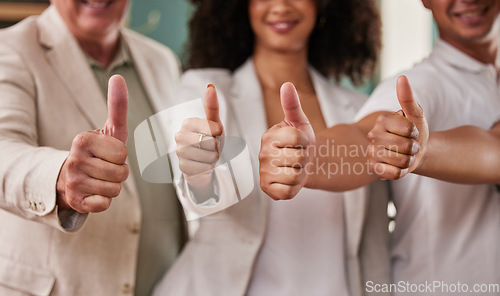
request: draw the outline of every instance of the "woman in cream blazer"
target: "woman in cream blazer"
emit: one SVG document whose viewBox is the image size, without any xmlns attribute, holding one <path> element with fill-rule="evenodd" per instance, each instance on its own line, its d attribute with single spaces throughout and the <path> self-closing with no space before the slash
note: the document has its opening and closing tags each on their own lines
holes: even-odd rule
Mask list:
<svg viewBox="0 0 500 296">
<path fill-rule="evenodd" d="M 378 25 L 378 17 L 371 1 L 328 1 L 320 5 L 314 1 L 273 1 L 251 0 L 247 3 L 218 3 L 214 1 L 198 1 L 191 24 L 190 51 L 190 69 L 182 77 L 179 104 L 202 96 L 207 84 L 214 83 L 217 89 L 220 116 L 226 138 L 239 137 L 244 139 L 250 158 L 248 165 L 233 165 L 229 173 L 215 169 L 216 190 L 219 199 L 209 205 L 198 203 L 190 190 L 195 184 L 188 183 L 177 168 L 178 160 L 173 160 L 174 174 L 177 174 L 179 196 L 192 196 L 181 200 L 188 218 L 193 211 L 200 216 L 198 230 L 155 291 L 155 295 L 364 295 L 364 282 L 368 280 L 383 283 L 388 283 L 387 227 L 385 183 L 377 183 L 370 187 L 343 193 L 335 193 L 309 189 L 304 191 L 305 195 L 286 203 L 275 203 L 259 188 L 258 161 L 261 135 L 274 123 L 271 114 L 276 109 L 269 109 L 269 99 L 279 99 L 279 92 L 269 92 L 268 81 L 287 77 L 299 87 L 299 95 L 314 101 L 320 111 L 307 116 L 322 118 L 325 127 L 340 123 L 350 123 L 364 99 L 361 95 L 331 83 L 324 75 L 340 76 L 348 75 L 355 81 L 369 72 L 366 68 L 373 64 L 378 46 L 378 35 L 368 36 Z M 254 182 L 253 190 L 229 207 L 225 200 L 234 199 L 226 179 L 241 179 L 241 175 Z M 271 76 L 275 71 L 266 67 L 291 56 L 290 62 L 305 65 L 302 69 L 290 64 L 284 65 L 281 77 Z M 321 41 L 328 37 L 341 42 L 320 48 Z M 232 40 L 234 32 L 250 35 L 250 39 Z M 345 37 L 352 33 L 362 39 L 362 45 Z M 346 27 L 330 22 L 335 14 Z M 347 50 L 331 52 L 336 47 L 353 47 L 352 51 Z M 363 7 L 368 14 L 354 12 L 356 7 Z M 311 88 L 312 92 L 300 92 L 307 87 Z M 351 28 L 358 28 L 359 32 L 350 32 Z M 293 81 L 298 76 L 306 78 Z M 365 48 L 364 52 L 355 46 Z"/>
</svg>

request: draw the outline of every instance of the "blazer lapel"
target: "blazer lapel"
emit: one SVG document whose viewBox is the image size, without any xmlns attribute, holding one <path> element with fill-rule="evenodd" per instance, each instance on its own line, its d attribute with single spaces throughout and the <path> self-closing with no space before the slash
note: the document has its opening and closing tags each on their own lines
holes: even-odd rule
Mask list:
<svg viewBox="0 0 500 296">
<path fill-rule="evenodd" d="M 105 98 L 92 72 L 84 54 L 60 17 L 54 7 L 49 7 L 38 20 L 40 44 L 46 48 L 46 58 L 59 79 L 66 88 L 84 116 L 86 117 L 93 129 L 102 128 L 107 118 L 107 106 Z"/>
<path fill-rule="evenodd" d="M 351 113 L 346 111 L 349 107 L 349 103 L 346 97 L 335 92 L 335 86 L 329 81 L 315 70 L 314 68 L 310 67 L 309 71 L 313 82 L 314 87 L 322 112 L 323 117 L 327 127 L 330 127 L 341 122 L 346 123 L 351 122 L 354 115 L 354 111 Z"/>
<path fill-rule="evenodd" d="M 252 59 L 250 59 L 234 73 L 231 94 L 228 96 L 231 100 L 228 105 L 232 108 L 239 135 L 243 136 L 248 145 L 252 163 L 255 183 L 255 189 L 260 198 L 261 215 L 258 217 L 262 222 L 262 227 L 260 235 L 260 245 L 262 244 L 267 227 L 269 207 L 271 199 L 260 189 L 260 182 L 258 156 L 260 151 L 260 147 L 262 134 L 267 131 L 267 122 L 261 87 L 254 69 Z"/>
<path fill-rule="evenodd" d="M 261 135 L 268 130 L 266 115 L 263 103 L 261 87 L 255 72 L 253 64 L 250 58 L 240 69 L 235 72 L 234 77 L 234 83 L 232 89 L 232 93 L 229 97 L 231 100 L 231 105 L 236 116 L 239 130 L 246 140 L 250 148 L 251 155 L 257 159 L 260 151 Z"/>
</svg>

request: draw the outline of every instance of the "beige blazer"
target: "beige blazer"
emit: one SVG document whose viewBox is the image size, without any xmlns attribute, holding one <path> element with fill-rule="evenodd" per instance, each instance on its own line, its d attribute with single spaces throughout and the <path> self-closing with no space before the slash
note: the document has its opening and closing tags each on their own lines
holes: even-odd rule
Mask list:
<svg viewBox="0 0 500 296">
<path fill-rule="evenodd" d="M 188 71 L 182 76 L 180 96 L 176 99 L 180 102 L 201 97 L 208 83 L 213 83 L 217 86 L 220 108 L 220 116 L 226 130 L 226 135 L 242 135 L 248 144 L 250 153 L 253 157 L 253 170 L 249 166 L 248 171 L 256 182 L 253 192 L 237 204 L 217 213 L 201 218 L 199 229 L 157 288 L 154 296 L 175 295 L 225 295 L 232 296 L 245 294 L 250 282 L 254 265 L 265 236 L 270 198 L 259 189 L 258 163 L 257 156 L 259 152 L 261 136 L 267 129 L 261 90 L 252 62 L 249 60 L 233 73 L 222 69 L 205 69 Z M 345 193 L 346 256 L 347 260 L 346 272 L 349 280 L 350 294 L 354 296 L 365 295 L 364 286 L 367 279 L 379 283 L 389 283 L 389 274 L 387 200 L 387 189 L 385 183 L 377 182 L 371 186 Z M 341 122 L 350 123 L 362 101 L 352 101 L 357 98 L 353 93 L 333 85 L 312 68 L 310 72 L 322 109 L 329 110 L 323 114 L 328 126 Z M 183 191 L 183 186 L 179 186 L 178 193 Z M 235 127 L 239 127 L 237 132 L 231 133 Z M 226 104 L 229 99 L 232 103 Z"/>
<path fill-rule="evenodd" d="M 74 136 L 80 132 L 102 128 L 107 116 L 107 110 L 105 100 L 84 55 L 55 10 L 52 6 L 39 17 L 32 17 L 10 28 L 0 31 L 0 238 L 0 295 L 119 295 L 133 292 L 139 237 L 137 229 L 141 220 L 140 204 L 132 177 L 127 180 L 119 197 L 115 198 L 109 210 L 99 214 L 87 215 L 86 225 L 74 233 L 63 232 L 56 214 L 55 186 L 59 170 L 66 157 Z M 131 55 L 146 91 L 156 111 L 164 109 L 175 93 L 179 77 L 179 64 L 174 54 L 162 45 L 123 28 L 122 35 L 130 50 Z"/>
</svg>

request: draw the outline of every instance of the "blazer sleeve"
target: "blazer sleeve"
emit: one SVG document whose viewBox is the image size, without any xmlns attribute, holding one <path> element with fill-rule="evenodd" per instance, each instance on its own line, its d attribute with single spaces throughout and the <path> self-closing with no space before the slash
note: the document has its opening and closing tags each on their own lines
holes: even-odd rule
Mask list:
<svg viewBox="0 0 500 296">
<path fill-rule="evenodd" d="M 54 149 L 50 147 L 42 147 L 38 146 L 37 127 L 37 106 L 35 80 L 22 56 L 14 49 L 5 44 L 0 44 L 0 208 L 23 218 L 50 225 L 65 231 L 60 222 L 56 204 L 56 183 L 60 169 L 69 152 Z M 75 220 L 83 225 L 81 217 Z M 75 230 L 80 227 L 71 229 Z"/>
</svg>

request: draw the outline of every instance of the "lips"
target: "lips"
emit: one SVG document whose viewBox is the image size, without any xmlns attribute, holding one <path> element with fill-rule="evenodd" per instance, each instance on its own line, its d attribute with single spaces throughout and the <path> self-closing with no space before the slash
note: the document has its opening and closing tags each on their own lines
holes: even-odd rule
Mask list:
<svg viewBox="0 0 500 296">
<path fill-rule="evenodd" d="M 268 26 L 274 31 L 280 33 L 284 33 L 288 32 L 294 28 L 298 23 L 298 21 L 294 21 L 282 21 L 268 22 Z"/>
<path fill-rule="evenodd" d="M 457 12 L 453 13 L 454 16 L 467 23 L 472 24 L 476 23 L 481 22 L 484 17 L 486 16 L 488 9 L 488 8 L 473 9 L 475 10 L 470 9 L 465 11 Z"/>
<path fill-rule="evenodd" d="M 112 2 L 113 1 L 107 0 L 103 1 L 95 0 L 81 0 L 80 2 L 88 7 L 96 9 L 100 9 L 108 7 Z"/>
</svg>

